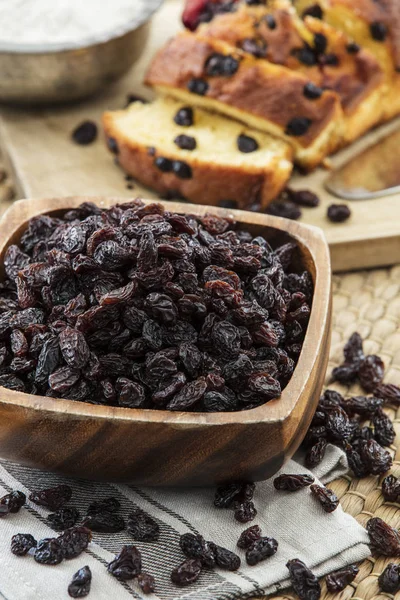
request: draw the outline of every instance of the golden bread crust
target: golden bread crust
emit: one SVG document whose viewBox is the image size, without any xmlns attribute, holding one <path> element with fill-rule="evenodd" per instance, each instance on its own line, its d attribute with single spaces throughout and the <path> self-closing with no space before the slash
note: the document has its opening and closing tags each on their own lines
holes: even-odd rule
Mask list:
<svg viewBox="0 0 400 600">
<path fill-rule="evenodd" d="M 171 40 L 155 57 L 146 75 L 146 83 L 174 95 L 177 91 L 189 94 L 191 102 L 205 106 L 231 116 L 230 107 L 238 111 L 239 119 L 247 123 L 247 117 L 253 118 L 250 125 L 284 138 L 296 148 L 309 150 L 310 162 L 317 164 L 335 147 L 336 141 L 329 135 L 321 148 L 320 140 L 335 119 L 340 121 L 341 115 L 340 103 L 336 94 L 326 90 L 319 99 L 311 100 L 304 95 L 304 88 L 308 81 L 303 75 L 235 50 L 230 45 L 218 40 L 205 39 L 189 33 L 182 33 Z M 233 76 L 211 77 L 206 74 L 205 67 L 208 59 L 215 53 L 234 55 L 239 61 L 239 68 Z M 299 118 L 309 119 L 309 123 L 305 134 L 296 136 L 286 134 L 290 121 Z M 199 78 L 207 82 L 208 89 L 204 97 L 188 92 L 188 84 L 194 78 Z M 258 120 L 256 125 L 254 119 Z"/>
</svg>

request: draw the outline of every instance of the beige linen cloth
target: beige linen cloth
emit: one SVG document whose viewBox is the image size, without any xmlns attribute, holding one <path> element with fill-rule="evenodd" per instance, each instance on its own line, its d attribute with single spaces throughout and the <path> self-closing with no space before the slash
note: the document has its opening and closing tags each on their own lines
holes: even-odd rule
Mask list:
<svg viewBox="0 0 400 600">
<path fill-rule="evenodd" d="M 18 514 L 11 514 L 0 520 L 0 598 L 7 600 L 68 600 L 67 588 L 73 574 L 84 565 L 89 565 L 93 575 L 91 592 L 88 598 L 94 600 L 122 600 L 146 598 L 161 600 L 235 600 L 258 597 L 280 590 L 289 585 L 286 563 L 289 559 L 300 558 L 320 576 L 351 563 L 362 560 L 369 555 L 367 533 L 354 519 L 339 507 L 334 513 L 326 514 L 307 488 L 294 493 L 276 491 L 271 480 L 257 484 L 254 501 L 259 514 L 251 524 L 260 524 L 263 534 L 276 538 L 279 543 L 277 554 L 253 567 L 247 566 L 243 552 L 235 547 L 240 533 L 249 525 L 242 525 L 235 521 L 232 510 L 216 509 L 213 505 L 214 489 L 160 489 L 72 480 L 4 461 L 0 465 L 0 491 L 2 495 L 16 488 L 28 494 L 32 490 L 67 482 L 73 489 L 73 496 L 69 504 L 78 508 L 83 516 L 91 501 L 113 496 L 117 497 L 122 507 L 121 514 L 126 518 L 133 506 L 139 506 L 153 516 L 160 525 L 161 534 L 158 543 L 136 543 L 126 531 L 116 534 L 96 534 L 87 551 L 78 557 L 55 566 L 38 565 L 31 556 L 17 557 L 10 553 L 10 537 L 17 533 L 31 533 L 37 540 L 57 535 L 46 522 L 48 511 L 29 502 Z M 186 588 L 177 588 L 170 583 L 170 571 L 185 558 L 179 547 L 179 536 L 187 532 L 201 533 L 204 537 L 232 550 L 237 550 L 242 560 L 241 568 L 235 573 L 220 570 L 204 571 L 197 583 Z M 106 567 L 123 545 L 134 543 L 141 550 L 144 570 L 154 575 L 157 587 L 155 595 L 143 596 L 135 581 L 121 582 L 109 575 Z M 328 483 L 346 472 L 347 467 L 344 453 L 330 445 L 324 460 L 313 473 L 320 482 Z M 303 456 L 299 454 L 281 471 L 288 473 L 308 473 L 303 464 Z"/>
</svg>

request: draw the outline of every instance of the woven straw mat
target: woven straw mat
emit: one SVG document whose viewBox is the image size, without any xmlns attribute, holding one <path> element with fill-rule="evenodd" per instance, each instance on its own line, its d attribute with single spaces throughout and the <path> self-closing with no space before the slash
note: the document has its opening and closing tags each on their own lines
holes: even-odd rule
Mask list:
<svg viewBox="0 0 400 600">
<path fill-rule="evenodd" d="M 334 310 L 332 343 L 326 385 L 346 395 L 363 395 L 362 390 L 357 384 L 348 389 L 336 383 L 330 385 L 329 380 L 332 368 L 342 362 L 342 352 L 344 344 L 354 331 L 358 331 L 364 340 L 364 349 L 366 354 L 379 354 L 385 362 L 385 382 L 400 385 L 400 265 L 387 269 L 378 269 L 370 271 L 362 271 L 333 277 Z M 373 516 L 380 517 L 396 528 L 400 528 L 400 503 L 385 502 L 380 489 L 381 478 L 374 476 L 358 480 L 347 475 L 329 484 L 339 498 L 343 509 L 353 516 L 363 525 Z M 400 600 L 400 591 L 394 596 L 379 591 L 377 578 L 389 562 L 400 562 L 399 560 L 374 555 L 361 563 L 359 573 L 354 582 L 339 594 L 330 594 L 322 581 L 322 600 L 382 600 L 386 598 Z M 400 478 L 400 409 L 387 408 L 386 410 L 394 422 L 397 435 L 395 442 L 391 449 L 394 459 L 391 473 Z M 6 209 L 12 199 L 12 185 L 0 163 L 0 214 Z M 270 600 L 296 600 L 297 596 L 289 591 L 285 595 L 270 597 Z"/>
</svg>

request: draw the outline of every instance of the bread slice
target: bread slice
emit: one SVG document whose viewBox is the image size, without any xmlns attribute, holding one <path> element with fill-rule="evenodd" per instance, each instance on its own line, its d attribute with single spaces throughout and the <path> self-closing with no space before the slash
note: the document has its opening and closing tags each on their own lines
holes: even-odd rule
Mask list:
<svg viewBox="0 0 400 600">
<path fill-rule="evenodd" d="M 186 122 L 176 117 L 183 104 L 165 96 L 147 105 L 137 101 L 124 110 L 106 112 L 103 116 L 103 124 L 109 147 L 115 153 L 122 168 L 143 184 L 169 197 L 183 197 L 195 203 L 245 208 L 264 207 L 279 194 L 290 176 L 292 168 L 292 151 L 289 145 L 264 133 L 251 130 L 239 123 L 204 111 L 197 108 L 193 109 L 193 125 L 176 124 Z M 181 149 L 174 140 L 181 135 L 189 137 L 177 141 L 182 146 L 191 147 L 195 144 L 195 149 Z M 239 151 L 238 143 L 247 152 Z M 241 137 L 239 143 L 238 138 L 244 135 L 251 139 Z"/>
<path fill-rule="evenodd" d="M 311 6 L 320 5 L 322 12 L 323 20 L 336 29 L 344 32 L 355 42 L 372 53 L 376 57 L 386 76 L 385 97 L 381 107 L 384 119 L 389 119 L 400 113 L 400 9 L 399 0 L 293 0 L 299 14 L 303 15 L 305 10 L 309 11 Z"/>
<path fill-rule="evenodd" d="M 283 65 L 292 70 L 300 72 L 319 88 L 332 90 L 338 94 L 344 114 L 345 123 L 341 145 L 352 141 L 381 121 L 383 117 L 382 104 L 385 92 L 384 72 L 375 56 L 367 50 L 355 47 L 347 35 L 317 18 L 307 17 L 302 21 L 291 4 L 282 0 L 276 0 L 265 5 L 239 5 L 235 11 L 218 15 L 209 23 L 202 24 L 198 31 L 204 37 L 222 40 L 243 51 L 254 55 L 260 59 Z"/>
<path fill-rule="evenodd" d="M 283 66 L 273 64 L 237 50 L 230 44 L 184 31 L 172 39 L 156 55 L 146 75 L 146 83 L 161 93 L 173 96 L 183 102 L 189 103 L 233 117 L 250 127 L 264 131 L 281 138 L 293 146 L 297 163 L 308 169 L 315 167 L 336 148 L 342 136 L 343 114 L 337 94 L 325 90 L 318 99 L 309 99 L 305 94 L 305 87 L 309 81 L 306 77 Z M 230 74 L 218 75 L 212 72 L 214 59 L 222 58 Z"/>
</svg>

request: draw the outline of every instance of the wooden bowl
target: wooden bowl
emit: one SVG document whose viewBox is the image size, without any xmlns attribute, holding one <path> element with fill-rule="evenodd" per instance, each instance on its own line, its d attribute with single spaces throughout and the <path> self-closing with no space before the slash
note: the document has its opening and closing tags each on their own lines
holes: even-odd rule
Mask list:
<svg viewBox="0 0 400 600">
<path fill-rule="evenodd" d="M 281 397 L 255 409 L 230 413 L 190 413 L 108 407 L 31 395 L 0 388 L 0 456 L 23 464 L 79 477 L 129 482 L 144 485 L 203 485 L 240 478 L 262 480 L 274 475 L 297 449 L 307 430 L 319 398 L 325 375 L 329 351 L 331 323 L 331 277 L 329 251 L 322 232 L 318 229 L 283 219 L 257 213 L 213 208 L 211 212 L 223 216 L 232 216 L 255 234 L 295 240 L 300 248 L 303 264 L 311 273 L 316 287 L 308 329 L 297 367 Z M 19 201 L 14 203 L 0 221 L 0 266 L 8 246 L 19 241 L 29 219 L 40 214 L 61 212 L 78 206 L 83 201 L 93 201 L 105 208 L 123 200 L 116 198 L 72 197 Z M 204 215 L 211 207 L 168 202 L 168 209 L 181 213 Z"/>
</svg>

